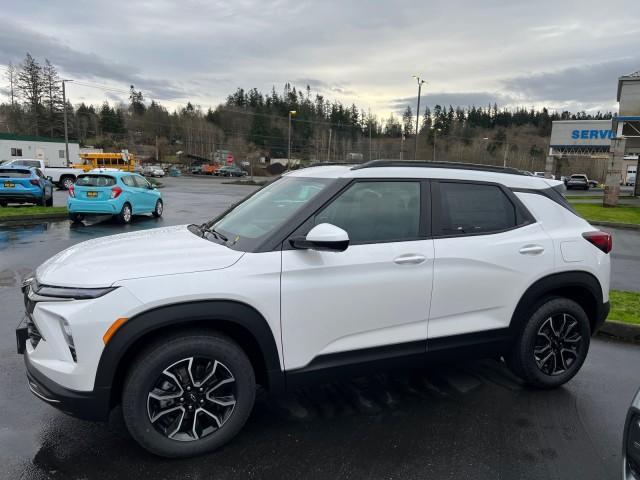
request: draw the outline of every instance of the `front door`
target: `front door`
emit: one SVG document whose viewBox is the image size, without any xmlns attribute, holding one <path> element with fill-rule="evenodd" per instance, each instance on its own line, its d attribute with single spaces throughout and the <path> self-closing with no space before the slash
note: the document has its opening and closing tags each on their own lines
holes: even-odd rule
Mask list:
<svg viewBox="0 0 640 480">
<path fill-rule="evenodd" d="M 370 359 L 378 355 L 393 356 L 397 354 L 425 352 L 426 348 L 427 322 L 432 285 L 433 253 L 433 240 L 427 238 L 430 225 L 428 209 L 429 183 L 417 180 L 369 181 L 355 181 L 293 234 L 306 234 L 313 226 L 322 223 L 330 223 L 346 230 L 351 244 L 345 252 L 334 252 L 291 249 L 285 241 L 282 254 L 281 303 L 282 340 L 285 369 L 290 370 L 321 364 L 329 359 L 336 359 L 336 354 L 347 354 L 354 361 Z"/>
</svg>

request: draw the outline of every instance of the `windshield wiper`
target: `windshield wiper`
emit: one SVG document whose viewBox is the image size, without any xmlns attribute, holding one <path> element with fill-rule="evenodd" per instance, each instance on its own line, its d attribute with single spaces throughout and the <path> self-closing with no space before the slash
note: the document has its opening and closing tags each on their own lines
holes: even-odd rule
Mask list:
<svg viewBox="0 0 640 480">
<path fill-rule="evenodd" d="M 213 226 L 208 226 L 206 223 L 201 225 L 200 224 L 199 228 L 203 233 L 203 238 L 206 233 L 207 233 L 211 234 L 225 242 L 225 243 L 228 242 L 228 238 L 223 234 L 216 230 Z"/>
</svg>

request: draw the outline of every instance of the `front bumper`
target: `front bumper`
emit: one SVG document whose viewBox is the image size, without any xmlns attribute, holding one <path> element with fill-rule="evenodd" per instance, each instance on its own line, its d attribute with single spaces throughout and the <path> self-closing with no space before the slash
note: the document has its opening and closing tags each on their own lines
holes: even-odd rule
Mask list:
<svg viewBox="0 0 640 480">
<path fill-rule="evenodd" d="M 24 358 L 27 372 L 28 386 L 31 392 L 38 398 L 69 415 L 85 420 L 100 421 L 107 421 L 110 410 L 110 398 L 111 392 L 109 388 L 101 387 L 89 392 L 78 392 L 61 386 L 48 378 L 36 369 L 29 360 L 29 356 L 25 353 Z M 24 343 L 20 346 L 20 340 L 26 333 L 15 331 L 18 339 L 18 351 L 24 351 Z"/>
</svg>

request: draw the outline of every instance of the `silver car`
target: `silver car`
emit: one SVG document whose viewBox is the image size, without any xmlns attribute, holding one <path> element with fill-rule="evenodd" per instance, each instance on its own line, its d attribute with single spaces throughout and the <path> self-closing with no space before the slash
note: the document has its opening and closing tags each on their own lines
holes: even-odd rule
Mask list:
<svg viewBox="0 0 640 480">
<path fill-rule="evenodd" d="M 623 480 L 640 480 L 640 389 L 636 395 L 628 412 L 624 431 L 623 442 Z"/>
</svg>

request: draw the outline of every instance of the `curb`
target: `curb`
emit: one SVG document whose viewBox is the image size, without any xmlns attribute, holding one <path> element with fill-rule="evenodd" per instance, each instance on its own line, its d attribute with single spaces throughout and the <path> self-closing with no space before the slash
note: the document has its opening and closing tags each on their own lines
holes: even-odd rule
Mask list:
<svg viewBox="0 0 640 480">
<path fill-rule="evenodd" d="M 33 214 L 29 215 L 24 215 L 5 217 L 0 217 L 0 224 L 10 224 L 24 221 L 43 220 L 53 220 L 68 219 L 68 211 L 63 213 L 58 213 L 37 215 Z"/>
<path fill-rule="evenodd" d="M 593 221 L 586 219 L 590 224 L 604 227 L 624 229 L 640 231 L 640 224 L 632 224 L 615 222 L 597 221 Z"/>
<path fill-rule="evenodd" d="M 632 343 L 636 343 L 640 344 L 640 325 L 628 324 L 611 320 L 607 320 L 598 331 L 597 335 L 622 341 Z"/>
</svg>

